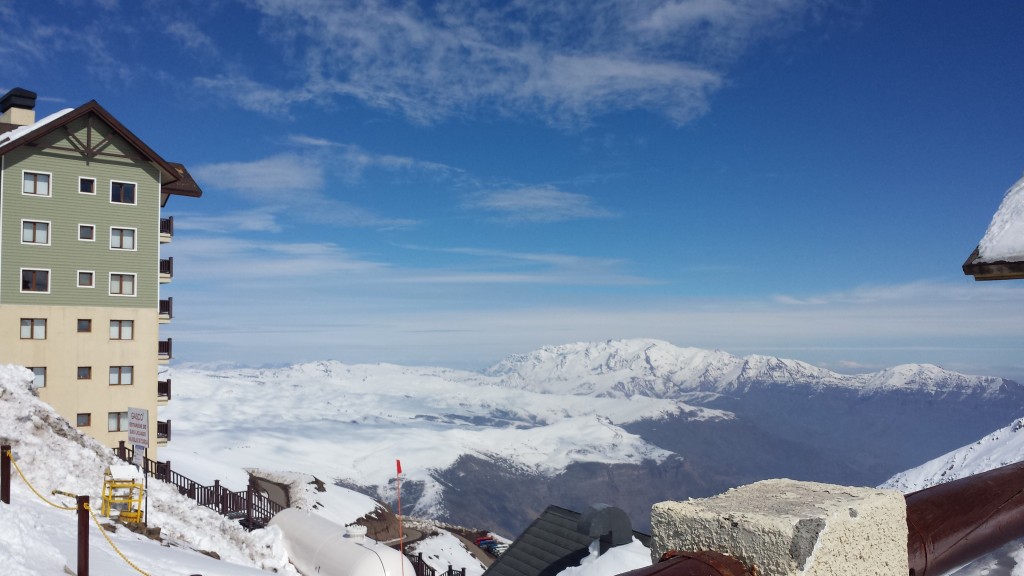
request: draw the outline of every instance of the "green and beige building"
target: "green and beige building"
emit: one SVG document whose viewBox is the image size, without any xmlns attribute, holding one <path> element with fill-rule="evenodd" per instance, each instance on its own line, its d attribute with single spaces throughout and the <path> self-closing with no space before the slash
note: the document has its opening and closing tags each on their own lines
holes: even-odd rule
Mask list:
<svg viewBox="0 0 1024 576">
<path fill-rule="evenodd" d="M 34 93 L 16 87 L 0 99 L 0 363 L 21 365 L 33 370 L 38 394 L 79 430 L 112 447 L 127 439 L 128 408 L 149 409 L 150 455 L 155 459 L 155 448 L 170 438 L 170 423 L 158 421 L 158 408 L 171 398 L 171 381 L 160 377 L 160 367 L 172 358 L 172 341 L 160 337 L 160 326 L 173 317 L 173 300 L 161 296 L 161 288 L 173 277 L 173 259 L 161 257 L 161 247 L 173 239 L 173 218 L 163 214 L 170 196 L 201 197 L 201 191 L 182 165 L 165 161 L 95 101 L 36 120 Z"/>
</svg>

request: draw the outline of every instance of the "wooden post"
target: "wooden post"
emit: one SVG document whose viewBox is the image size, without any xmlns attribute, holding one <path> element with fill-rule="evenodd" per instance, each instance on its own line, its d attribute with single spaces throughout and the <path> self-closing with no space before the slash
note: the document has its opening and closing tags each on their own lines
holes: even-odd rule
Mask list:
<svg viewBox="0 0 1024 576">
<path fill-rule="evenodd" d="M 126 454 L 126 448 L 125 441 L 121 440 L 118 445 L 117 450 L 117 454 L 119 458 L 123 461 L 128 461 L 128 458 Z"/>
<path fill-rule="evenodd" d="M 11 481 L 9 452 L 11 451 L 11 445 L 0 446 L 0 472 L 0 501 L 5 504 L 10 504 L 10 489 Z"/>
<path fill-rule="evenodd" d="M 246 529 L 250 531 L 252 530 L 253 522 L 253 481 L 251 476 L 247 487 L 246 494 Z"/>
<path fill-rule="evenodd" d="M 79 496 L 76 498 L 77 504 L 78 526 L 78 539 L 77 562 L 78 576 L 89 576 L 89 546 L 88 542 L 89 532 L 89 496 Z"/>
</svg>

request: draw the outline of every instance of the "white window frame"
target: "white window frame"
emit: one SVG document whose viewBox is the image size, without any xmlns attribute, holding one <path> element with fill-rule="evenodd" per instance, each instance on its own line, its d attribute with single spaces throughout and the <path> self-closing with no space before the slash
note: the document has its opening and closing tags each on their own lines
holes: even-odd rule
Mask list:
<svg viewBox="0 0 1024 576">
<path fill-rule="evenodd" d="M 108 278 L 108 295 L 119 297 L 136 297 L 138 290 L 138 276 L 136 273 L 124 272 L 110 272 Z M 131 294 L 115 293 L 112 292 L 113 282 L 113 275 L 127 276 L 131 276 L 133 280 L 132 281 L 133 292 Z"/>
<path fill-rule="evenodd" d="M 21 219 L 21 244 L 35 246 L 50 246 L 52 241 L 52 231 L 53 229 L 51 221 L 27 219 Z M 24 238 L 24 228 L 26 223 L 41 224 L 46 224 L 46 235 L 47 242 L 26 242 Z"/>
<path fill-rule="evenodd" d="M 24 294 L 50 294 L 50 290 L 53 284 L 53 276 L 50 269 L 32 268 L 20 268 L 19 275 L 19 284 L 20 292 Z M 47 272 L 47 291 L 25 290 L 21 284 L 23 275 L 25 271 Z"/>
<path fill-rule="evenodd" d="M 108 384 L 111 386 L 130 386 L 134 384 L 134 367 L 131 365 L 120 365 L 118 366 L 110 366 L 109 371 Z M 115 379 L 115 373 L 116 375 L 116 382 Z"/>
<path fill-rule="evenodd" d="M 22 195 L 36 197 L 53 197 L 53 177 L 52 173 L 35 170 L 22 170 L 21 184 L 20 184 Z M 24 184 L 26 174 L 45 175 L 48 177 L 48 194 L 42 194 L 25 192 L 25 188 Z"/>
<path fill-rule="evenodd" d="M 91 270 L 77 270 L 76 275 L 76 286 L 79 288 L 88 288 L 92 289 L 96 287 L 96 275 L 95 271 Z M 92 283 L 88 285 L 83 285 L 81 282 L 81 276 L 84 272 L 92 275 Z"/>
<path fill-rule="evenodd" d="M 124 432 L 128 431 L 128 411 L 122 412 L 108 412 L 108 432 Z M 117 419 L 117 423 L 113 428 L 111 425 L 111 421 L 112 417 Z"/>
<path fill-rule="evenodd" d="M 47 371 L 46 367 L 28 367 L 28 369 L 32 371 L 34 375 L 33 382 L 32 384 L 33 388 L 45 388 L 46 386 Z M 41 369 L 41 374 L 36 371 Z M 39 383 L 41 377 L 41 385 Z"/>
<path fill-rule="evenodd" d="M 21 340 L 46 340 L 47 318 L 21 318 L 19 324 L 19 336 Z M 27 321 L 31 323 L 28 327 L 29 331 L 29 335 L 26 337 L 23 331 L 27 327 L 23 324 Z"/>
<path fill-rule="evenodd" d="M 92 224 L 88 224 L 80 223 L 78 226 L 78 240 L 86 242 L 96 242 L 96 225 Z M 85 239 L 81 237 L 81 231 L 83 227 L 87 227 L 92 229 L 93 233 L 91 239 Z"/>
<path fill-rule="evenodd" d="M 95 196 L 97 193 L 98 182 L 96 178 L 92 177 L 78 177 L 79 182 L 78 193 L 83 194 Z M 84 192 L 80 189 L 82 188 L 81 183 L 87 180 L 93 183 L 92 189 L 94 190 L 91 192 Z"/>
<path fill-rule="evenodd" d="M 134 340 L 134 321 L 129 319 L 125 320 L 112 319 L 110 322 L 110 328 L 108 335 L 110 340 Z M 123 337 L 126 328 L 125 323 L 128 323 L 127 330 L 129 334 L 129 337 Z M 117 322 L 117 333 L 118 337 L 114 337 L 114 326 Z"/>
<path fill-rule="evenodd" d="M 121 251 L 128 251 L 133 252 L 137 251 L 138 235 L 138 229 L 136 228 L 121 227 L 111 226 L 109 233 L 109 246 L 110 250 Z M 114 247 L 114 230 L 127 231 L 131 231 L 132 235 L 132 248 Z M 123 234 L 121 234 L 122 244 L 123 242 Z"/>
<path fill-rule="evenodd" d="M 137 205 L 138 203 L 139 186 L 136 182 L 117 180 L 111 180 L 108 192 L 108 202 L 113 205 L 132 206 Z M 130 203 L 126 202 L 115 202 L 113 199 L 113 188 L 115 184 L 129 184 L 134 186 L 134 191 L 133 202 Z"/>
</svg>

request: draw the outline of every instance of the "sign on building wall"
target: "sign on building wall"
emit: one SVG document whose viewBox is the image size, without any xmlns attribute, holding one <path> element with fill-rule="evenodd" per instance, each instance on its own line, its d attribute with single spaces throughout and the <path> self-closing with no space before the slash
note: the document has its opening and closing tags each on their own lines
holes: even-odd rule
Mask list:
<svg viewBox="0 0 1024 576">
<path fill-rule="evenodd" d="M 128 440 L 131 444 L 143 446 L 149 448 L 149 424 L 148 409 L 132 408 L 128 408 Z"/>
</svg>

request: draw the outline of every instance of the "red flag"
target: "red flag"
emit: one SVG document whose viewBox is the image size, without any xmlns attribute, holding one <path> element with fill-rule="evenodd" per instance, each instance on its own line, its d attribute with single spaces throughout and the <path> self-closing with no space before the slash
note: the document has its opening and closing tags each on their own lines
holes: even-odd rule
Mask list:
<svg viewBox="0 0 1024 576">
<path fill-rule="evenodd" d="M 399 476 L 402 472 L 402 469 L 400 460 L 396 459 L 396 463 L 397 473 Z"/>
</svg>

